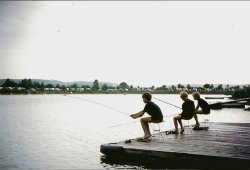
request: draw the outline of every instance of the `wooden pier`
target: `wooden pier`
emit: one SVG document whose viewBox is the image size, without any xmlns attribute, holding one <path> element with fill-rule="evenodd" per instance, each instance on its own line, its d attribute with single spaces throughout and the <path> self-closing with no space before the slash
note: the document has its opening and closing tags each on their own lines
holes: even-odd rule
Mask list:
<svg viewBox="0 0 250 170">
<path fill-rule="evenodd" d="M 221 99 L 228 98 L 230 97 L 205 97 L 205 99 Z"/>
<path fill-rule="evenodd" d="M 222 104 L 222 108 L 245 108 L 245 103 L 230 103 L 228 104 Z"/>
<path fill-rule="evenodd" d="M 138 142 L 134 140 L 130 143 L 126 144 L 124 141 L 101 145 L 100 151 L 108 157 L 123 158 L 127 159 L 132 158 L 135 160 L 142 159 L 152 159 L 160 161 L 160 163 L 171 163 L 173 160 L 179 164 L 183 162 L 191 162 L 191 167 L 217 167 L 217 166 L 225 168 L 250 168 L 250 123 L 212 123 L 208 130 L 190 130 L 187 126 L 185 129 L 185 134 L 171 134 L 167 135 L 163 132 L 156 134 L 154 138 L 148 143 Z M 175 166 L 171 167 L 175 169 Z"/>
<path fill-rule="evenodd" d="M 250 98 L 244 98 L 242 99 L 233 100 L 229 101 L 221 102 L 213 103 L 209 104 L 211 109 L 215 110 L 219 110 L 223 108 L 245 108 L 245 105 L 249 105 L 250 103 Z"/>
</svg>

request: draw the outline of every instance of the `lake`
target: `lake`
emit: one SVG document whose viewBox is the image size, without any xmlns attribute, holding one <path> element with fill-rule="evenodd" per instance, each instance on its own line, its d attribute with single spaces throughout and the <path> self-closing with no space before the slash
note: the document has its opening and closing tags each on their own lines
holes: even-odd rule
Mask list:
<svg viewBox="0 0 250 170">
<path fill-rule="evenodd" d="M 100 152 L 100 145 L 106 143 L 115 142 L 131 138 L 142 136 L 143 134 L 139 121 L 136 121 L 125 114 L 131 114 L 142 110 L 144 106 L 140 95 L 134 94 L 128 95 L 119 94 L 115 95 L 95 94 L 89 95 L 85 94 L 82 95 L 0 95 L 0 169 L 87 169 L 100 169 L 107 168 L 111 169 L 120 168 L 147 168 L 146 166 L 132 163 L 117 163 L 109 162 Z M 249 113 L 240 109 L 224 109 L 217 111 L 211 110 L 210 119 L 211 122 L 226 122 L 249 123 L 250 119 Z M 179 109 L 156 100 L 152 100 L 160 106 L 165 116 L 181 113 Z M 152 95 L 175 105 L 181 106 L 182 102 L 178 95 Z M 173 129 L 172 117 L 165 117 L 164 129 Z M 109 127 L 125 123 L 130 123 L 122 126 Z M 206 100 L 209 102 L 214 102 L 218 100 Z M 207 117 L 200 117 L 201 121 Z M 102 105 L 114 108 L 113 110 Z M 115 110 L 117 109 L 125 113 L 119 112 Z M 90 100 L 97 103 L 85 101 Z"/>
</svg>

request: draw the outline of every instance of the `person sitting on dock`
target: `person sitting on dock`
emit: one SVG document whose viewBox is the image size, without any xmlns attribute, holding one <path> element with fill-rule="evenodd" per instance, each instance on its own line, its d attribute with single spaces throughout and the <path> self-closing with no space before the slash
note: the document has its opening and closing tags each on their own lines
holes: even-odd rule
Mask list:
<svg viewBox="0 0 250 170">
<path fill-rule="evenodd" d="M 180 93 L 180 98 L 185 102 L 182 105 L 182 113 L 175 117 L 173 119 L 175 127 L 175 134 L 178 134 L 179 133 L 178 128 L 178 122 L 179 122 L 181 129 L 181 133 L 185 132 L 184 131 L 184 128 L 182 124 L 182 119 L 187 120 L 189 120 L 193 118 L 194 114 L 195 106 L 193 101 L 189 99 L 188 98 L 188 93 L 184 91 Z"/>
<path fill-rule="evenodd" d="M 129 115 L 135 119 L 143 116 L 146 111 L 151 117 L 145 117 L 140 119 L 141 125 L 144 132 L 144 136 L 142 139 L 142 140 L 146 140 L 150 138 L 151 136 L 150 130 L 149 127 L 149 123 L 161 123 L 163 120 L 163 116 L 160 107 L 153 102 L 151 101 L 152 97 L 151 93 L 147 92 L 142 95 L 143 102 L 146 104 L 143 110 L 137 113 Z"/>
<path fill-rule="evenodd" d="M 204 99 L 200 98 L 200 96 L 199 92 L 194 92 L 193 95 L 194 100 L 197 100 L 198 102 L 197 106 L 196 106 L 194 114 L 194 118 L 196 122 L 196 125 L 193 127 L 198 128 L 200 125 L 198 119 L 197 114 L 210 114 L 210 107 L 209 105 Z M 198 110 L 200 106 L 201 110 Z"/>
</svg>

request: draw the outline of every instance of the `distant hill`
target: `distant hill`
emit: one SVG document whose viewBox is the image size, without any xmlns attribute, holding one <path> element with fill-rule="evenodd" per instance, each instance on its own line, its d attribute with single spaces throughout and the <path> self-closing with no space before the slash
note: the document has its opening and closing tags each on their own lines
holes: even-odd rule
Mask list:
<svg viewBox="0 0 250 170">
<path fill-rule="evenodd" d="M 75 83 L 79 86 L 85 85 L 92 86 L 93 84 L 93 82 L 85 81 L 79 81 L 65 82 L 56 80 L 52 80 L 38 79 L 31 79 L 33 83 L 34 82 L 42 83 L 42 81 L 45 85 L 47 84 L 51 84 L 55 86 L 55 85 L 59 84 L 60 86 L 65 85 L 65 86 L 72 85 Z M 105 84 L 106 84 L 111 87 L 116 87 L 117 85 L 118 84 L 107 82 L 100 82 L 99 80 L 99 85 L 101 86 Z M 10 79 L 16 83 L 18 83 L 23 79 Z M 2 85 L 6 80 L 7 79 L 0 79 L 0 85 Z"/>
<path fill-rule="evenodd" d="M 67 86 L 69 85 L 73 85 L 75 83 L 79 86 L 85 85 L 85 86 L 87 85 L 91 87 L 93 84 L 93 82 L 91 81 L 78 81 L 66 82 L 55 80 L 37 79 L 32 79 L 31 78 L 32 82 L 37 82 L 42 83 L 42 81 L 45 85 L 47 84 L 51 84 L 55 86 L 58 84 L 61 86 L 63 85 Z M 115 87 L 119 85 L 118 84 L 109 82 L 101 82 L 99 81 L 100 86 L 106 84 L 111 87 Z M 247 86 L 250 84 L 229 84 L 229 87 L 237 86 L 238 85 L 242 88 L 244 87 L 242 86 Z M 203 87 L 204 84 L 190 84 L 191 87 Z M 18 83 L 23 79 L 10 79 L 16 83 Z M 0 85 L 2 85 L 6 80 L 7 79 L 0 79 Z M 226 88 L 227 84 L 223 84 L 223 88 Z M 214 87 L 216 87 L 220 84 L 214 84 L 213 83 Z M 167 87 L 171 87 L 173 85 L 167 85 Z M 187 86 L 187 84 L 180 84 L 182 85 Z M 176 86 L 177 86 L 177 84 L 173 84 Z"/>
</svg>

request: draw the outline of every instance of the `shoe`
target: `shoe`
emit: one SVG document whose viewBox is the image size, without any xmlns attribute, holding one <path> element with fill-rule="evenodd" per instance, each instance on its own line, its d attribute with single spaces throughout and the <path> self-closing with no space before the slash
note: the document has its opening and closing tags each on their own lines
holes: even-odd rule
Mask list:
<svg viewBox="0 0 250 170">
<path fill-rule="evenodd" d="M 146 142 L 147 143 L 151 141 L 151 136 L 149 136 L 145 138 L 136 138 L 136 141 L 139 142 Z"/>
<path fill-rule="evenodd" d="M 142 142 L 149 143 L 151 140 L 151 138 L 144 138 L 139 140 L 138 141 L 138 142 Z"/>
<path fill-rule="evenodd" d="M 127 140 L 126 139 L 125 144 L 131 143 L 131 139 Z"/>
<path fill-rule="evenodd" d="M 165 131 L 166 135 L 173 134 L 179 134 L 179 132 L 171 130 L 172 131 L 166 131 L 166 133 Z"/>
<path fill-rule="evenodd" d="M 195 128 L 200 126 L 200 124 L 196 125 L 198 124 L 195 124 L 191 126 Z"/>
</svg>

